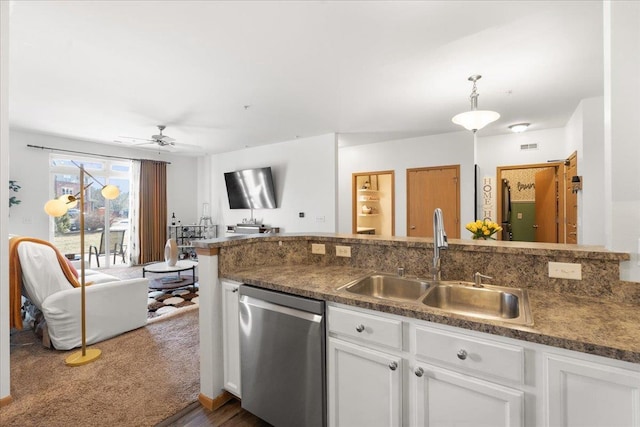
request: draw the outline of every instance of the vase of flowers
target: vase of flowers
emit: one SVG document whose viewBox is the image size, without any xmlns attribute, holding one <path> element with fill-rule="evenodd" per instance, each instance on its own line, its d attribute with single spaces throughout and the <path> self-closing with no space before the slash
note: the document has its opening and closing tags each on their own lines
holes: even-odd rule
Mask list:
<svg viewBox="0 0 640 427">
<path fill-rule="evenodd" d="M 473 239 L 494 239 L 493 235 L 498 232 L 503 228 L 496 223 L 486 219 L 484 220 L 478 220 L 471 222 L 466 225 L 466 229 L 470 231 Z"/>
</svg>

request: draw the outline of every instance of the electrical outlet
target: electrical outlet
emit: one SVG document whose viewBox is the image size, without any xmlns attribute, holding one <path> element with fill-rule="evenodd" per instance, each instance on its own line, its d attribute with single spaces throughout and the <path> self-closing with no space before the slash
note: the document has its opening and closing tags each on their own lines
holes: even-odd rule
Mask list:
<svg viewBox="0 0 640 427">
<path fill-rule="evenodd" d="M 324 254 L 326 253 L 325 244 L 312 244 L 312 254 Z"/>
<path fill-rule="evenodd" d="M 571 263 L 549 262 L 548 265 L 548 274 L 550 278 L 558 278 L 565 279 L 582 280 L 581 269 L 581 263 Z"/>
<path fill-rule="evenodd" d="M 336 246 L 336 256 L 341 257 L 351 257 L 351 247 L 349 246 Z"/>
</svg>

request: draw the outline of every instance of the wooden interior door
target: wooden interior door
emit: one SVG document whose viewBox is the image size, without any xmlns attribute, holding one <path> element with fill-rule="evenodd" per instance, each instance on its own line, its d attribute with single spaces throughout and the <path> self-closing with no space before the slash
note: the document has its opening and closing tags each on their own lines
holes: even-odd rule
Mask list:
<svg viewBox="0 0 640 427">
<path fill-rule="evenodd" d="M 557 167 L 550 167 L 541 170 L 535 174 L 535 214 L 536 242 L 558 243 L 558 204 Z"/>
<path fill-rule="evenodd" d="M 460 238 L 460 196 L 459 185 L 460 165 L 425 168 L 407 169 L 407 237 L 433 237 L 433 215 L 435 208 L 442 208 L 445 231 L 449 238 Z"/>
<path fill-rule="evenodd" d="M 572 177 L 577 175 L 577 152 L 575 152 L 567 159 L 566 166 L 564 191 L 565 195 L 565 215 L 566 221 L 565 242 L 569 244 L 577 244 L 578 225 L 577 221 L 578 215 L 578 203 L 577 192 L 572 191 Z"/>
</svg>

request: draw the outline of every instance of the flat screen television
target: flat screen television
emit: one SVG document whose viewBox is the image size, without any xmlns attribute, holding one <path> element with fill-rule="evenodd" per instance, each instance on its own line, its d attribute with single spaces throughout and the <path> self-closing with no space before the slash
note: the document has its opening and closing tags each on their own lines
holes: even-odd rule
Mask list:
<svg viewBox="0 0 640 427">
<path fill-rule="evenodd" d="M 250 169 L 224 173 L 230 208 L 233 209 L 273 209 L 277 208 L 271 167 L 262 168 Z"/>
</svg>

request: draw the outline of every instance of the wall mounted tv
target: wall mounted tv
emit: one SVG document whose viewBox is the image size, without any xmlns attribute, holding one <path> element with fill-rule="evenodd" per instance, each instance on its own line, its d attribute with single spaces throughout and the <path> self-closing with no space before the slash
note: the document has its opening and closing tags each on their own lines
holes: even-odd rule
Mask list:
<svg viewBox="0 0 640 427">
<path fill-rule="evenodd" d="M 233 209 L 276 209 L 276 202 L 271 167 L 262 168 L 250 169 L 224 173 L 230 208 Z"/>
</svg>

